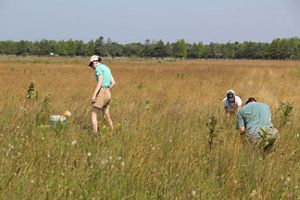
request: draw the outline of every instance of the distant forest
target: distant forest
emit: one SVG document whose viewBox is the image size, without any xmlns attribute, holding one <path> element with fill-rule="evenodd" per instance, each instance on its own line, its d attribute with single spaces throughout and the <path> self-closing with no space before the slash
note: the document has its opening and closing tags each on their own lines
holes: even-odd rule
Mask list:
<svg viewBox="0 0 300 200">
<path fill-rule="evenodd" d="M 79 40 L 69 40 L 57 41 L 51 40 L 29 41 L 0 41 L 0 55 L 18 55 L 25 56 L 29 55 L 44 56 L 90 56 L 94 54 L 106 57 L 130 57 L 153 58 L 164 58 L 168 57 L 194 59 L 269 59 L 284 60 L 288 59 L 292 60 L 296 59 L 300 59 L 300 40 L 298 37 L 288 38 L 280 38 L 274 39 L 271 43 L 253 42 L 239 42 L 217 43 L 203 44 L 202 42 L 189 44 L 183 38 L 172 43 L 168 42 L 147 40 L 143 43 L 137 43 L 119 44 L 109 39 L 105 40 L 102 36 L 96 39 L 86 42 Z"/>
</svg>

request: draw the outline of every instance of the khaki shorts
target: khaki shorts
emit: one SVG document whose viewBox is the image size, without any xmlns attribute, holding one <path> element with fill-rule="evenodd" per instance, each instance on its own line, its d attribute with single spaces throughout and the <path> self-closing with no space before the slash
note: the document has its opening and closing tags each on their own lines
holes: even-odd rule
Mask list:
<svg viewBox="0 0 300 200">
<path fill-rule="evenodd" d="M 111 97 L 110 89 L 106 88 L 101 88 L 97 95 L 95 103 L 93 103 L 93 107 L 97 108 L 102 109 L 106 108 L 109 104 Z"/>
<path fill-rule="evenodd" d="M 247 134 L 247 138 L 246 136 L 248 142 L 252 144 L 259 144 L 261 142 L 267 142 L 269 144 L 273 144 L 277 138 L 278 136 L 278 130 L 275 128 L 268 128 L 263 130 L 265 131 L 264 139 L 263 140 L 260 136 L 260 138 L 254 138 L 248 135 Z"/>
</svg>

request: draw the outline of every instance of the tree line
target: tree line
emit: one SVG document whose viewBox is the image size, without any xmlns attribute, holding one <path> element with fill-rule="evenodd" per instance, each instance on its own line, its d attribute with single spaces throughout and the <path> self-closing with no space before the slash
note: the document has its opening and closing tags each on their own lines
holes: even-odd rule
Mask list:
<svg viewBox="0 0 300 200">
<path fill-rule="evenodd" d="M 239 42 L 217 43 L 203 44 L 202 42 L 194 43 L 187 43 L 183 38 L 172 43 L 168 42 L 147 40 L 143 43 L 138 43 L 118 44 L 110 39 L 104 40 L 103 36 L 93 40 L 86 42 L 79 40 L 56 41 L 54 40 L 27 41 L 23 40 L 19 41 L 0 41 L 0 54 L 5 55 L 20 55 L 24 56 L 29 55 L 45 56 L 49 55 L 68 56 L 90 56 L 94 54 L 100 55 L 104 57 L 131 57 L 154 58 L 162 58 L 169 57 L 195 59 L 276 59 L 280 60 L 289 59 L 300 59 L 300 40 L 298 37 L 288 38 L 278 38 L 269 43 L 255 42 Z"/>
</svg>

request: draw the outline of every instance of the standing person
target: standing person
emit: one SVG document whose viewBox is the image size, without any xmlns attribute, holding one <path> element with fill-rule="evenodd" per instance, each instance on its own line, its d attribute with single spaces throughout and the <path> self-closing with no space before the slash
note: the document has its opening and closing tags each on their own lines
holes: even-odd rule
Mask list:
<svg viewBox="0 0 300 200">
<path fill-rule="evenodd" d="M 255 98 L 251 97 L 247 100 L 247 101 L 244 107 L 238 112 L 237 117 L 237 129 L 239 129 L 241 135 L 246 135 L 249 140 L 254 142 L 258 142 L 262 140 L 263 139 L 267 140 L 267 142 L 271 142 L 273 143 L 269 145 L 272 145 L 276 138 L 278 130 L 274 128 L 271 122 L 271 117 L 272 117 L 270 109 L 268 105 L 264 103 L 258 102 L 257 102 Z"/>
<path fill-rule="evenodd" d="M 92 112 L 91 117 L 93 128 L 93 133 L 97 133 L 98 129 L 98 125 L 97 116 L 98 115 L 101 110 L 102 112 L 104 117 L 107 122 L 111 128 L 112 132 L 113 130 L 113 123 L 110 116 L 109 109 L 109 103 L 111 98 L 111 94 L 110 90 L 113 88 L 116 83 L 108 66 L 105 65 L 101 63 L 102 59 L 102 58 L 96 55 L 93 55 L 90 59 L 90 61 L 89 66 L 93 68 L 95 71 L 95 77 L 97 84 L 91 99 L 92 107 Z"/>
<path fill-rule="evenodd" d="M 223 100 L 225 115 L 225 117 L 229 117 L 231 115 L 238 113 L 241 108 L 242 104 L 242 101 L 240 97 L 235 95 L 235 92 L 232 90 L 228 90 L 226 94 L 226 96 Z"/>
</svg>

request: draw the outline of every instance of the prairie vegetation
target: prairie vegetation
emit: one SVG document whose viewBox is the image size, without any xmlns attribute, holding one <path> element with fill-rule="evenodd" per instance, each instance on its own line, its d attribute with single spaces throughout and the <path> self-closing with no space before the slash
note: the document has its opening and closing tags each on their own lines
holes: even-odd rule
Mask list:
<svg viewBox="0 0 300 200">
<path fill-rule="evenodd" d="M 90 99 L 95 86 L 93 71 L 87 67 L 88 58 L 50 58 L 2 56 L 0 62 L 0 199 L 7 199 L 300 199 L 300 94 L 299 61 L 197 60 L 159 60 L 121 59 L 103 60 L 111 68 L 117 83 L 112 92 L 111 113 L 116 129 L 113 135 L 100 117 L 101 135 L 93 135 L 90 120 Z M 243 141 L 235 128 L 235 118 L 223 122 L 223 108 L 222 101 L 228 89 L 234 89 L 244 102 L 250 96 L 254 96 L 257 100 L 269 104 L 272 110 L 274 126 L 279 129 L 280 136 L 272 149 L 267 155 L 261 153 L 261 149 L 252 147 Z M 70 110 L 73 114 L 67 126 L 57 129 L 47 126 L 48 114 L 61 114 L 65 110 Z M 28 92 L 32 93 L 32 98 L 28 97 Z"/>
</svg>

